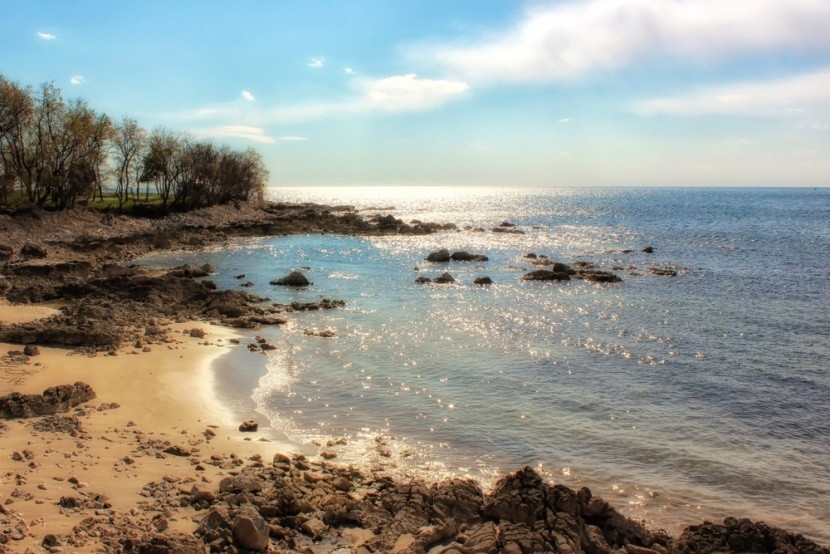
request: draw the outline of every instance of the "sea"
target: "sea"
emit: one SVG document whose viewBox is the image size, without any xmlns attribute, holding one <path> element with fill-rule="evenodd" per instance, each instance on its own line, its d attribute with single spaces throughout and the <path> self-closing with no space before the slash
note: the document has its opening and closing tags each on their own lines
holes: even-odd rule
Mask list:
<svg viewBox="0 0 830 554">
<path fill-rule="evenodd" d="M 249 291 L 281 303 L 329 298 L 346 301 L 343 309 L 295 313 L 287 325 L 242 333 L 242 346 L 229 349 L 212 367 L 214 394 L 236 420 L 257 418 L 265 435 L 308 454 L 327 453 L 337 462 L 431 480 L 457 476 L 477 478 L 485 489 L 506 473 L 529 465 L 552 481 L 574 487 L 588 486 L 628 516 L 676 534 L 683 526 L 732 515 L 768 521 L 830 545 L 830 188 L 633 188 L 405 187 L 271 188 L 270 200 L 354 206 L 364 216 L 391 214 L 403 220 L 457 224 L 458 228 L 424 236 L 359 237 L 324 234 L 241 239 L 207 251 L 166 253 L 141 260 L 158 266 L 211 263 L 218 287 Z M 565 263 L 588 262 L 623 278 L 619 283 L 522 281 L 521 276 L 534 268 L 528 253 Z M 428 253 L 442 248 L 486 255 L 488 262 L 425 262 Z M 314 283 L 302 290 L 268 284 L 296 268 Z M 263 355 L 243 347 L 260 335 L 277 348 Z M 452 284 L 417 284 L 418 276 L 436 277 L 446 270 L 457 280 Z M 505 221 L 521 234 L 492 232 Z M 653 275 L 649 268 L 672 269 L 677 275 Z M 493 285 L 474 285 L 474 278 L 490 276 Z M 333 338 L 313 334 L 331 329 Z"/>
</svg>

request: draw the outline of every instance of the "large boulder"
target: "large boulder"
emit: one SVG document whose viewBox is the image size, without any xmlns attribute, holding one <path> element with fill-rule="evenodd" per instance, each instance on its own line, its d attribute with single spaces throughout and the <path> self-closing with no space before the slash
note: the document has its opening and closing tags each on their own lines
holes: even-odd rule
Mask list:
<svg viewBox="0 0 830 554">
<path fill-rule="evenodd" d="M 426 261 L 438 263 L 445 263 L 450 261 L 450 252 L 446 249 L 441 249 L 436 251 L 432 252 L 427 256 Z"/>
<path fill-rule="evenodd" d="M 251 505 L 243 505 L 237 512 L 233 522 L 232 532 L 235 541 L 237 545 L 248 550 L 259 551 L 265 550 L 269 544 L 269 529 L 268 525 L 256 508 Z"/>
<path fill-rule="evenodd" d="M 465 251 L 456 251 L 449 257 L 455 261 L 488 261 L 489 259 L 486 255 L 478 254 L 472 254 Z"/>
<path fill-rule="evenodd" d="M 272 285 L 284 286 L 303 287 L 310 285 L 311 283 L 301 271 L 293 271 L 284 277 L 269 282 Z"/>
</svg>

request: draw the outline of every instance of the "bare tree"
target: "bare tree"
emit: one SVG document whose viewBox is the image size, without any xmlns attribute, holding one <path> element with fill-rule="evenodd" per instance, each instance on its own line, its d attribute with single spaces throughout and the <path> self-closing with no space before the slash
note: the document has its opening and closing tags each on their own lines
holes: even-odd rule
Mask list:
<svg viewBox="0 0 830 554">
<path fill-rule="evenodd" d="M 134 199 L 138 200 L 139 190 L 139 182 L 138 178 L 141 164 L 148 144 L 148 136 L 146 131 L 140 126 L 136 120 L 125 116 L 119 124 L 115 126 L 113 141 L 115 156 L 114 162 L 116 181 L 116 193 L 120 209 L 128 199 L 135 185 Z"/>
</svg>

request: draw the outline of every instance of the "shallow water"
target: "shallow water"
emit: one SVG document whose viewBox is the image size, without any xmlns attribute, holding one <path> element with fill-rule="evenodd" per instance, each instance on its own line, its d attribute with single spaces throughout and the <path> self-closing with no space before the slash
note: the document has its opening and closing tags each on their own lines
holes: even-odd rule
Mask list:
<svg viewBox="0 0 830 554">
<path fill-rule="evenodd" d="M 150 263 L 212 263 L 220 287 L 239 287 L 238 272 L 256 284 L 250 290 L 280 302 L 328 297 L 346 300 L 346 309 L 297 315 L 287 327 L 259 331 L 280 347 L 266 358 L 238 349 L 217 364 L 218 395 L 240 413 L 257 412 L 271 421 L 273 431 L 305 443 L 349 436 L 348 446 L 337 447 L 338 460 L 357 463 L 390 462 L 403 472 L 438 477 L 445 474 L 471 475 L 489 483 L 497 474 L 530 464 L 559 482 L 588 485 L 631 515 L 674 531 L 682 524 L 729 514 L 744 515 L 795 528 L 827 544 L 830 538 L 830 305 L 830 190 L 798 189 L 524 189 L 416 188 L 278 189 L 275 199 L 354 205 L 362 209 L 394 207 L 396 217 L 490 228 L 506 220 L 518 225 L 524 236 L 453 231 L 425 237 L 290 236 L 236 242 L 231 248 L 150 258 Z M 564 262 L 590 261 L 605 269 L 635 266 L 639 275 L 619 270 L 623 284 L 521 282 L 530 251 Z M 489 262 L 436 265 L 422 260 L 439 247 L 487 254 Z M 300 267 L 315 284 L 306 290 L 285 290 L 267 282 Z M 448 269 L 459 282 L 454 285 L 416 285 L 417 275 L 435 276 Z M 674 278 L 643 275 L 643 269 L 666 264 L 685 269 Z M 337 331 L 333 340 L 304 335 L 304 326 Z M 490 275 L 495 285 L 483 288 L 472 285 L 475 276 Z M 378 440 L 392 453 L 388 459 L 379 455 Z M 655 246 L 654 255 L 640 252 L 645 245 Z"/>
</svg>

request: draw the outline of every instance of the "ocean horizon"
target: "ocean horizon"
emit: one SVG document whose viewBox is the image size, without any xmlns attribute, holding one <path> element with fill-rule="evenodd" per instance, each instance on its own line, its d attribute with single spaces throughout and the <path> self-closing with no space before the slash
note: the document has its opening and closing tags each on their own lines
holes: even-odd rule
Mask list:
<svg viewBox="0 0 830 554">
<path fill-rule="evenodd" d="M 163 265 L 211 263 L 219 288 L 240 288 L 282 302 L 343 299 L 344 309 L 300 314 L 287 325 L 246 333 L 244 343 L 260 335 L 278 347 L 265 356 L 237 348 L 214 362 L 215 395 L 236 415 L 258 417 L 274 439 L 288 440 L 310 453 L 330 451 L 337 461 L 368 467 L 382 463 L 392 472 L 424 477 L 469 476 L 488 484 L 504 473 L 529 464 L 551 480 L 573 486 L 587 485 L 629 516 L 673 532 L 690 523 L 736 514 L 791 528 L 826 543 L 830 537 L 830 509 L 820 501 L 830 493 L 830 346 L 830 188 L 622 187 L 515 188 L 489 187 L 301 187 L 269 189 L 269 200 L 355 206 L 362 214 L 458 225 L 458 229 L 430 235 L 380 237 L 301 235 L 236 240 L 218 249 L 152 255 L 142 262 Z M 522 281 L 523 274 L 538 268 L 530 254 L 568 264 L 583 262 L 621 277 L 620 283 Z M 488 256 L 487 262 L 426 263 L 427 254 L 442 248 Z M 302 270 L 314 284 L 305 289 L 285 289 L 268 283 L 292 270 Z M 446 270 L 455 277 L 453 285 L 416 284 L 418 276 L 436 277 Z M 521 233 L 492 232 L 505 222 Z M 487 275 L 494 283 L 483 288 L 472 281 Z M 324 328 L 335 332 L 331 339 L 313 335 Z"/>
</svg>

